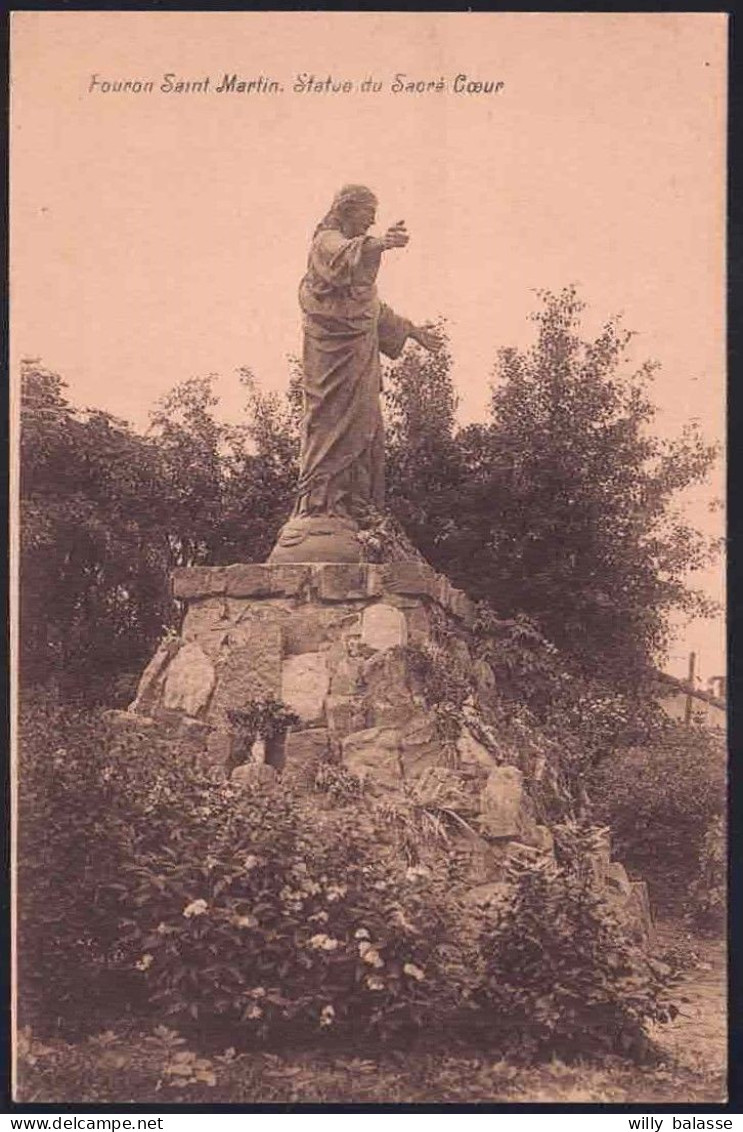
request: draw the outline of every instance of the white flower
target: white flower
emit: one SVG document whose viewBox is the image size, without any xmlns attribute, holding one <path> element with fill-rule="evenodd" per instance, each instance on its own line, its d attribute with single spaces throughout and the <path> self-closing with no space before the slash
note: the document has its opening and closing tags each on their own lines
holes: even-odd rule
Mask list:
<svg viewBox="0 0 743 1132">
<path fill-rule="evenodd" d="M 263 986 L 259 986 L 251 989 L 248 993 L 251 997 L 256 998 L 260 998 L 265 997 L 266 991 Z"/>
<path fill-rule="evenodd" d="M 308 922 L 319 922 L 323 923 L 327 922 L 329 918 L 327 912 L 324 911 L 320 911 L 308 917 Z"/>
<path fill-rule="evenodd" d="M 142 971 L 146 971 L 151 965 L 153 961 L 153 956 L 149 953 L 143 955 L 139 961 L 135 965 L 136 969 Z"/>
<path fill-rule="evenodd" d="M 369 989 L 373 991 L 377 991 L 384 990 L 385 985 L 382 979 L 378 976 L 373 974 L 366 977 L 366 983 Z"/>
<path fill-rule="evenodd" d="M 197 899 L 186 906 L 183 910 L 182 916 L 188 918 L 205 914 L 208 908 L 207 902 L 202 899 Z"/>
<path fill-rule="evenodd" d="M 326 895 L 328 902 L 335 902 L 343 898 L 347 892 L 346 886 L 342 885 L 339 886 L 335 885 L 330 885 L 327 890 Z"/>
<path fill-rule="evenodd" d="M 262 1009 L 256 1004 L 251 1004 L 245 1012 L 244 1017 L 252 1020 L 261 1018 L 263 1014 Z"/>
<path fill-rule="evenodd" d="M 358 928 L 355 933 L 355 938 L 361 940 L 370 940 L 370 935 L 367 929 L 363 928 Z"/>
<path fill-rule="evenodd" d="M 359 954 L 364 962 L 376 968 L 382 968 L 384 963 L 377 949 L 371 945 L 368 941 L 363 941 L 359 943 Z"/>
<path fill-rule="evenodd" d="M 258 920 L 253 915 L 243 915 L 235 918 L 234 922 L 237 927 L 244 928 L 254 928 L 258 926 Z"/>
<path fill-rule="evenodd" d="M 404 973 L 418 981 L 422 981 L 425 977 L 424 971 L 413 963 L 406 963 L 403 968 Z"/>
<path fill-rule="evenodd" d="M 334 951 L 339 945 L 339 941 L 325 934 L 315 934 L 309 941 L 309 946 L 316 950 Z"/>
<path fill-rule="evenodd" d="M 320 1026 L 325 1027 L 332 1025 L 335 1017 L 335 1011 L 332 1005 L 328 1004 L 322 1009 L 320 1017 Z"/>
<path fill-rule="evenodd" d="M 281 900 L 292 908 L 298 910 L 302 907 L 303 899 L 303 892 L 294 890 L 285 885 L 281 890 L 279 894 Z"/>
<path fill-rule="evenodd" d="M 244 864 L 246 871 L 249 871 L 258 866 L 259 862 L 258 858 L 251 854 L 246 857 Z"/>
</svg>

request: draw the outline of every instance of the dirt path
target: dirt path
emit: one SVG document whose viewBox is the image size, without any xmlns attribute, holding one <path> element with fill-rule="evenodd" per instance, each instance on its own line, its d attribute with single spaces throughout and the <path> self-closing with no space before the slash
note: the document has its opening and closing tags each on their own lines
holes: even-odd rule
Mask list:
<svg viewBox="0 0 743 1132">
<path fill-rule="evenodd" d="M 658 924 L 658 942 L 660 947 L 684 946 L 696 953 L 697 961 L 681 980 L 677 992 L 681 1013 L 672 1023 L 656 1029 L 654 1036 L 659 1046 L 668 1052 L 680 1067 L 711 1079 L 725 1079 L 727 1071 L 727 988 L 726 945 L 724 940 L 709 940 L 697 936 L 691 937 L 675 921 Z"/>
</svg>

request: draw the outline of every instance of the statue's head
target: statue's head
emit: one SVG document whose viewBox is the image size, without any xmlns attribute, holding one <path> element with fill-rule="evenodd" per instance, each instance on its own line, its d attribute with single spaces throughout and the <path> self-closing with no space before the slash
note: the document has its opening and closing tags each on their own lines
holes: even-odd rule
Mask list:
<svg viewBox="0 0 743 1132">
<path fill-rule="evenodd" d="M 339 229 L 347 238 L 364 234 L 375 221 L 376 217 L 377 199 L 373 192 L 364 185 L 349 184 L 342 187 L 335 196 L 330 210 L 321 224 L 321 228 L 333 227 Z"/>
</svg>

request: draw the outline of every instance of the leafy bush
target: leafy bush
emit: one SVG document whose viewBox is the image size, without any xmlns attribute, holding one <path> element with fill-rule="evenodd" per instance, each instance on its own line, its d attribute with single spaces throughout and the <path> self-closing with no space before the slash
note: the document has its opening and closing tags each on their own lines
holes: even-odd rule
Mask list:
<svg viewBox="0 0 743 1132">
<path fill-rule="evenodd" d="M 557 827 L 558 860 L 525 849 L 509 858 L 509 882 L 490 929 L 483 939 L 485 970 L 481 1002 L 490 1013 L 496 1028 L 527 1049 L 567 1056 L 588 1050 L 640 1053 L 645 1045 L 644 1025 L 648 1020 L 666 1022 L 678 1012 L 666 996 L 666 975 L 626 936 L 597 887 L 589 856 L 596 848 L 597 830 L 574 825 Z"/>
<path fill-rule="evenodd" d="M 260 737 L 267 740 L 283 737 L 291 726 L 299 724 L 300 718 L 281 701 L 270 695 L 252 700 L 246 707 L 240 710 L 228 709 L 228 716 L 232 727 L 241 734 L 244 746 L 249 750 L 256 738 Z"/>
<path fill-rule="evenodd" d="M 102 804 L 105 787 L 101 774 L 102 730 L 85 717 L 62 708 L 50 698 L 36 699 L 33 705 L 24 700 L 21 711 L 18 814 L 18 867 L 17 871 L 19 994 L 22 1018 L 45 1031 L 63 1022 L 72 1027 L 87 1013 L 93 1015 L 100 1001 L 105 949 L 116 929 L 116 919 L 98 898 L 97 882 L 115 876 L 120 860 L 112 833 L 112 816 Z"/>
<path fill-rule="evenodd" d="M 133 1006 L 138 1000 L 136 972 L 117 971 L 115 963 L 120 929 L 120 898 L 128 867 L 138 854 L 161 837 L 165 816 L 174 830 L 188 823 L 193 800 L 210 786 L 187 743 L 135 726 L 124 731 L 112 727 L 101 713 L 78 713 L 47 695 L 23 698 L 19 729 L 18 854 L 17 886 L 18 904 L 19 999 L 24 1021 L 45 1033 L 54 1028 L 90 1027 Z"/>
<path fill-rule="evenodd" d="M 136 723 L 122 731 L 99 716 L 81 717 L 47 701 L 24 707 L 19 808 L 19 995 L 21 1023 L 40 1033 L 101 1029 L 122 1015 L 151 1016 L 182 1028 L 195 1044 L 247 1045 L 297 1042 L 394 1043 L 444 1031 L 510 1043 L 513 1035 L 551 1049 L 593 1050 L 600 1030 L 625 1034 L 648 1018 L 664 1018 L 659 981 L 607 912 L 584 869 L 586 841 L 563 834 L 560 866 L 543 857 L 515 865 L 495 922 L 459 901 L 463 888 L 449 843 L 453 830 L 467 824 L 469 797 L 449 772 L 424 780 L 387 810 L 343 771 L 318 773 L 313 792 L 299 792 L 288 781 L 239 787 L 207 778 L 189 742 Z M 183 1069 L 208 1072 L 192 1058 Z"/>
<path fill-rule="evenodd" d="M 372 831 L 363 829 L 354 810 L 321 813 L 316 800 L 305 804 L 282 787 L 235 788 L 225 785 L 212 788 L 194 811 L 191 821 L 176 831 L 163 824 L 161 840 L 138 854 L 128 870 L 126 931 L 123 941 L 124 966 L 139 969 L 151 1000 L 164 1015 L 182 1025 L 190 1020 L 237 1041 L 303 1040 L 318 1034 L 388 1039 L 437 1024 L 457 1012 L 465 968 L 456 946 L 457 908 L 443 888 L 410 876 L 376 841 Z"/>
<path fill-rule="evenodd" d="M 254 742 L 260 738 L 264 744 L 264 756 L 266 762 L 279 768 L 284 764 L 284 741 L 286 733 L 290 727 L 299 724 L 299 716 L 273 695 L 252 699 L 243 709 L 228 709 L 227 715 L 233 731 L 235 741 L 232 754 L 232 765 L 250 761 Z"/>
<path fill-rule="evenodd" d="M 719 930 L 724 927 L 726 919 L 727 897 L 727 844 L 723 817 L 720 815 L 713 819 L 703 839 L 699 860 L 699 873 L 691 888 L 687 908 L 687 915 L 698 927 L 708 930 Z"/>
<path fill-rule="evenodd" d="M 405 647 L 406 660 L 412 674 L 419 684 L 426 703 L 434 711 L 438 736 L 444 743 L 453 742 L 459 734 L 461 725 L 461 707 L 472 691 L 472 678 L 467 666 L 452 648 L 446 648 L 443 644 L 428 642 L 423 645 L 409 645 Z"/>
<path fill-rule="evenodd" d="M 409 874 L 355 807 L 323 812 L 320 794 L 302 801 L 288 787 L 240 789 L 211 781 L 199 768 L 187 744 L 140 729 L 113 731 L 100 716 L 78 717 L 46 701 L 24 711 L 19 828 L 19 996 L 23 1022 L 43 1032 L 104 1024 L 107 1013 L 151 1009 L 177 1022 L 234 1029 L 236 1040 L 320 1033 L 386 1037 L 435 1024 L 457 1011 L 467 979 L 457 940 L 459 911 L 443 881 Z"/>
<path fill-rule="evenodd" d="M 704 838 L 710 823 L 723 812 L 725 801 L 725 752 L 722 737 L 712 730 L 697 726 L 687 727 L 668 721 L 663 730 L 658 730 L 653 745 L 616 753 L 602 761 L 589 780 L 588 788 L 595 807 L 596 820 L 611 826 L 615 853 L 627 866 L 648 881 L 654 901 L 658 907 L 668 909 L 679 906 L 696 876 Z"/>
<path fill-rule="evenodd" d="M 494 674 L 498 698 L 504 706 L 511 705 L 517 710 L 528 709 L 536 727 L 559 742 L 563 750 L 563 762 L 571 765 L 576 775 L 582 776 L 587 769 L 615 750 L 644 742 L 654 735 L 665 719 L 646 686 L 622 688 L 580 670 L 567 653 L 556 648 L 527 616 L 519 615 L 515 619 L 499 620 L 485 603 L 479 603 L 475 626 L 475 639 L 478 656 L 489 664 Z"/>
</svg>

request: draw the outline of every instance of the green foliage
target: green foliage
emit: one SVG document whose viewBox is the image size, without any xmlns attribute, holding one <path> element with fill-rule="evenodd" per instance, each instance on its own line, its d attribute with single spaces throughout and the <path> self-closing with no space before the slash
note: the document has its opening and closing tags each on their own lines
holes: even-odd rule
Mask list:
<svg viewBox="0 0 743 1132">
<path fill-rule="evenodd" d="M 444 1104 L 461 1106 L 477 1103 L 636 1104 L 640 1095 L 644 1103 L 675 1104 L 682 1095 L 686 1104 L 704 1105 L 725 1098 L 725 1077 L 722 1066 L 726 1049 L 722 1012 L 717 1027 L 710 1016 L 702 1058 L 698 1041 L 694 1043 L 695 1070 L 666 1057 L 653 1066 L 637 1066 L 620 1058 L 590 1057 L 569 1063 L 554 1058 L 540 1062 L 465 1047 L 453 1049 L 449 1033 L 433 1033 L 425 1044 L 404 1050 L 307 1049 L 272 1052 L 240 1051 L 232 1047 L 200 1057 L 178 1034 L 160 1025 L 150 1032 L 121 1027 L 103 1032 L 73 1046 L 57 1039 L 41 1041 L 25 1029 L 17 1041 L 17 1101 L 23 1104 L 121 1105 L 127 1103 L 234 1105 L 279 1104 Z M 164 1074 L 164 1070 L 179 1054 L 187 1070 L 198 1063 L 204 1068 L 194 1074 Z"/>
<path fill-rule="evenodd" d="M 665 717 L 654 700 L 641 689 L 618 688 L 605 678 L 588 674 L 573 660 L 555 647 L 524 614 L 505 620 L 498 619 L 486 603 L 480 603 L 474 629 L 476 654 L 488 663 L 494 676 L 499 712 L 508 714 L 509 710 L 526 719 L 532 732 L 541 734 L 547 743 L 559 746 L 562 769 L 571 778 L 574 794 L 580 789 L 587 774 L 604 759 L 619 751 L 645 741 L 664 727 Z"/>
<path fill-rule="evenodd" d="M 46 1032 L 58 1026 L 70 1030 L 94 1024 L 108 1013 L 121 1014 L 136 998 L 135 972 L 110 980 L 110 961 L 116 950 L 119 931 L 118 900 L 114 886 L 121 882 L 123 868 L 130 861 L 135 828 L 145 836 L 151 807 L 173 797 L 166 784 L 171 765 L 177 764 L 186 778 L 191 773 L 186 753 L 174 745 L 136 731 L 120 735 L 112 731 L 103 718 L 71 710 L 48 696 L 22 697 L 19 730 L 18 805 L 18 990 L 25 1021 Z"/>
<path fill-rule="evenodd" d="M 510 1041 L 531 1050 L 572 1056 L 585 1049 L 641 1054 L 645 1046 L 644 1027 L 648 1021 L 666 1022 L 678 1012 L 668 997 L 665 971 L 629 940 L 599 893 L 590 864 L 590 854 L 596 850 L 597 830 L 573 825 L 556 828 L 557 863 L 546 855 L 525 849 L 509 859 L 509 884 L 483 943 L 485 974 L 481 1000 L 499 1029 L 507 1033 Z"/>
<path fill-rule="evenodd" d="M 370 804 L 375 828 L 391 837 L 396 857 L 405 861 L 410 867 L 407 875 L 447 877 L 449 881 L 462 876 L 458 854 L 463 833 L 470 839 L 477 839 L 476 818 L 479 812 L 478 795 L 483 783 L 476 774 L 471 776 L 448 767 L 431 766 L 414 780 L 405 784 L 399 796 L 372 800 Z M 464 935 L 466 917 L 462 916 L 462 939 Z M 466 864 L 467 854 L 464 850 L 461 863 Z"/>
<path fill-rule="evenodd" d="M 212 790 L 189 823 L 165 838 L 164 847 L 137 854 L 129 872 L 127 931 L 123 940 L 124 966 L 139 969 L 150 999 L 165 1016 L 182 1025 L 192 1020 L 240 1041 L 304 1040 L 317 1036 L 391 1039 L 441 1021 L 457 1008 L 457 993 L 445 947 L 456 939 L 455 907 L 444 896 L 407 882 L 399 865 L 380 852 L 372 835 L 360 829 L 354 812 L 319 816 L 316 805 L 307 807 L 285 790 L 258 788 L 238 790 L 225 786 Z"/>
<path fill-rule="evenodd" d="M 587 782 L 597 820 L 611 826 L 615 853 L 627 866 L 648 881 L 654 901 L 661 909 L 680 905 L 695 879 L 709 824 L 722 815 L 725 804 L 725 749 L 721 734 L 700 726 L 686 727 L 668 719 L 647 745 L 617 753 L 600 763 Z"/>
<path fill-rule="evenodd" d="M 688 572 L 705 566 L 715 548 L 677 516 L 676 501 L 686 487 L 703 481 L 717 454 L 691 425 L 674 441 L 651 436 L 655 411 L 648 394 L 654 368 L 650 362 L 633 369 L 628 360 L 632 335 L 611 318 L 594 341 L 580 339 L 583 304 L 572 287 L 557 294 L 542 292 L 534 345 L 524 351 L 507 348 L 499 351 L 488 421 L 456 430 L 450 355 L 424 356 L 412 351 L 387 374 L 389 505 L 432 563 L 477 600 L 487 601 L 500 616 L 524 615 L 588 676 L 599 668 L 609 682 L 637 687 L 666 646 L 668 614 L 675 609 L 699 615 L 711 612 L 710 603 L 686 585 Z"/>
<path fill-rule="evenodd" d="M 699 873 L 691 886 L 687 903 L 687 915 L 696 926 L 704 930 L 719 931 L 725 928 L 727 905 L 727 843 L 723 814 L 713 818 L 704 836 L 699 857 Z"/>
<path fill-rule="evenodd" d="M 300 372 L 296 359 L 290 360 L 292 367 L 287 398 L 264 392 L 250 370 L 244 367 L 240 371 L 240 379 L 245 395 L 244 417 L 241 423 L 225 428 L 221 449 L 222 485 L 221 513 L 214 533 L 211 563 L 218 564 L 239 561 L 263 561 L 268 557 L 280 528 L 290 514 L 298 473 L 300 400 Z"/>
<path fill-rule="evenodd" d="M 217 421 L 213 377 L 193 378 L 175 387 L 156 407 L 147 436 L 140 436 L 125 423 L 101 411 L 79 411 L 66 400 L 62 379 L 30 360 L 23 363 L 21 389 L 21 676 L 26 686 L 55 682 L 65 695 L 89 702 L 125 703 L 134 691 L 130 682 L 117 691 L 117 677 L 140 672 L 165 627 L 174 622 L 177 613 L 169 591 L 169 576 L 173 566 L 265 559 L 289 509 L 296 475 L 296 434 L 278 398 L 262 395 L 247 371 L 242 374 L 247 401 L 245 422 L 230 427 Z"/>
<path fill-rule="evenodd" d="M 321 794 L 325 794 L 335 802 L 343 804 L 359 800 L 364 796 L 365 790 L 364 781 L 341 765 L 327 758 L 319 758 L 314 769 L 312 784 L 314 790 Z"/>
<path fill-rule="evenodd" d="M 316 799 L 297 798 L 289 787 L 240 789 L 207 778 L 184 747 L 136 728 L 111 731 L 102 719 L 73 716 L 49 703 L 26 705 L 22 727 L 21 795 L 19 801 L 19 992 L 24 1022 L 47 1033 L 56 1027 L 75 1028 L 127 1010 L 153 1010 L 180 1023 L 228 1030 L 236 1040 L 300 1039 L 319 1034 L 391 1038 L 455 1015 L 466 978 L 457 941 L 459 912 L 445 886 L 434 879 L 423 887 L 379 840 L 372 825 L 353 808 L 323 814 Z"/>
<path fill-rule="evenodd" d="M 161 1101 L 194 1103 L 213 1101 L 219 1073 L 230 1060 L 223 1055 L 212 1059 L 201 1056 L 187 1047 L 185 1039 L 176 1032 L 159 1024 L 151 1033 L 132 1033 L 118 1021 L 120 1028 L 103 1030 L 74 1045 L 63 1044 L 57 1039 L 43 1043 L 28 1026 L 20 1031 L 17 1043 L 17 1075 L 20 1095 L 26 1103 L 63 1100 L 68 1097 L 77 1101 L 141 1102 L 143 1098 Z"/>
<path fill-rule="evenodd" d="M 54 680 L 67 695 L 83 693 L 88 699 L 110 695 L 115 676 L 139 669 L 173 613 L 167 579 L 171 559 L 167 538 L 167 510 L 162 497 L 162 476 L 157 454 L 149 441 L 133 433 L 126 424 L 103 412 L 74 410 L 64 395 L 64 382 L 31 360 L 22 367 L 20 454 L 20 488 L 22 515 L 20 530 L 20 674 L 26 685 Z"/>
<path fill-rule="evenodd" d="M 151 415 L 150 438 L 160 461 L 162 502 L 172 518 L 166 527 L 173 565 L 191 565 L 211 561 L 218 539 L 221 514 L 221 493 L 223 473 L 220 453 L 228 430 L 214 419 L 214 411 L 219 401 L 213 391 L 214 375 L 183 381 L 162 398 Z"/>
<path fill-rule="evenodd" d="M 290 727 L 297 725 L 300 721 L 299 716 L 278 699 L 271 695 L 255 698 L 242 709 L 229 709 L 227 714 L 231 725 L 239 741 L 240 752 L 247 761 L 255 740 L 259 737 L 269 744 L 273 741 L 283 739 Z"/>
<path fill-rule="evenodd" d="M 457 544 L 462 532 L 458 517 L 459 495 L 465 470 L 456 436 L 457 401 L 451 378 L 452 357 L 446 346 L 438 354 L 427 354 L 417 349 L 407 350 L 400 361 L 386 369 L 384 383 L 384 403 L 386 422 L 387 482 L 387 505 L 421 553 L 439 569 L 457 553 Z M 446 340 L 445 326 L 441 322 L 438 328 Z"/>
<path fill-rule="evenodd" d="M 418 681 L 427 705 L 434 711 L 438 735 L 444 742 L 456 740 L 461 728 L 461 707 L 472 691 L 472 678 L 468 667 L 452 651 L 437 643 L 428 642 L 423 645 L 408 645 L 405 650 L 407 661 L 414 679 Z"/>
<path fill-rule="evenodd" d="M 444 1029 L 500 1041 L 511 1030 L 562 1049 L 595 1016 L 569 1004 L 580 989 L 596 1007 L 596 1024 L 652 1016 L 646 991 L 627 972 L 629 950 L 577 864 L 581 842 L 567 849 L 567 866 L 529 865 L 512 876 L 498 921 L 480 918 L 460 902 L 451 850 L 459 834 L 469 834 L 473 799 L 457 773 L 438 768 L 387 807 L 335 775 L 318 776 L 314 793 L 297 793 L 288 782 L 239 788 L 206 777 L 186 743 L 155 736 L 150 728 L 111 729 L 104 719 L 79 717 L 47 702 L 25 706 L 19 808 L 19 997 L 22 1021 L 42 1033 L 105 1026 L 117 1015 L 154 1016 L 212 1043 L 407 1042 L 415 1035 Z M 211 1070 L 198 1060 L 172 1057 L 172 1075 L 204 1085 Z M 612 984 L 605 954 L 608 940 L 622 958 Z M 548 971 L 552 973 L 550 1006 L 540 1006 Z"/>
<path fill-rule="evenodd" d="M 450 564 L 450 574 L 475 598 L 486 598 L 501 614 L 526 613 L 564 654 L 574 658 L 588 674 L 598 669 L 615 684 L 638 684 L 666 646 L 668 613 L 674 609 L 703 614 L 710 605 L 687 588 L 687 573 L 706 564 L 711 550 L 704 538 L 679 519 L 674 506 L 680 491 L 704 479 L 717 454 L 691 426 L 672 442 L 653 437 L 650 431 L 655 413 L 647 392 L 654 368 L 649 362 L 634 370 L 628 363 L 631 335 L 613 318 L 594 341 L 579 338 L 583 306 L 572 287 L 557 294 L 541 293 L 542 307 L 532 316 L 538 332 L 529 350 L 501 349 L 493 389 L 490 424 L 465 428 L 459 439 L 466 467 L 457 513 L 459 525 L 472 533 L 463 540 L 463 553 Z"/>
</svg>

